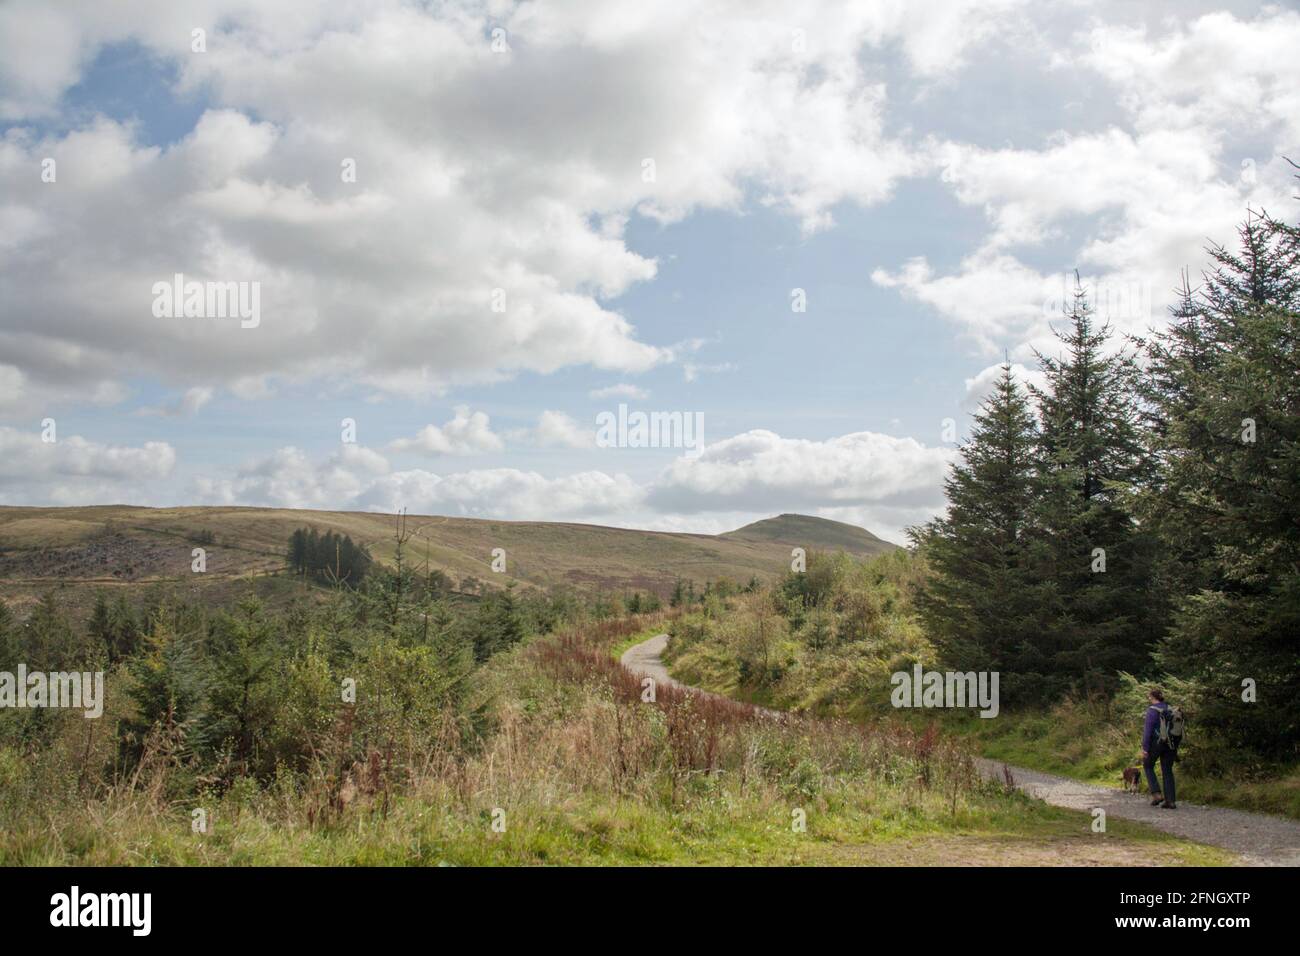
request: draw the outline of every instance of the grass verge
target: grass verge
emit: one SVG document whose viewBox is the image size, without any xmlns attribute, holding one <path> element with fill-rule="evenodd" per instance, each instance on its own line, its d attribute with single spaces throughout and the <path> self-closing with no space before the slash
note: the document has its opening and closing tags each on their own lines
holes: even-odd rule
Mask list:
<svg viewBox="0 0 1300 956">
<path fill-rule="evenodd" d="M 0 787 L 0 865 L 185 865 L 771 865 L 1220 864 L 1233 857 L 1117 820 L 1105 834 L 1092 834 L 1087 815 L 1052 808 L 979 777 L 966 742 L 934 731 L 797 717 L 769 718 L 740 703 L 664 687 L 648 705 L 640 700 L 640 683 L 612 658 L 611 649 L 662 622 L 631 619 L 541 638 L 494 658 L 477 676 L 474 691 L 482 721 L 468 741 L 448 733 L 387 764 L 377 758 L 341 786 L 332 776 L 286 774 L 217 792 L 183 792 L 176 759 L 148 761 L 143 772 L 104 792 L 75 787 L 76 764 L 53 761 L 39 769 L 46 776 L 20 787 Z M 207 812 L 206 833 L 191 828 L 195 808 Z"/>
</svg>

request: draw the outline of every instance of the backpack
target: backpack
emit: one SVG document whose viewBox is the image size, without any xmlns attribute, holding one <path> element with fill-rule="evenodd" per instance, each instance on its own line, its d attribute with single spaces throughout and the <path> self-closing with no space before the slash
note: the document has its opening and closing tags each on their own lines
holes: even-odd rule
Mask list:
<svg viewBox="0 0 1300 956">
<path fill-rule="evenodd" d="M 1180 745 L 1184 736 L 1185 724 L 1184 717 L 1180 707 L 1166 707 L 1158 711 L 1158 738 L 1161 744 L 1168 746 L 1171 750 L 1176 751 Z"/>
</svg>

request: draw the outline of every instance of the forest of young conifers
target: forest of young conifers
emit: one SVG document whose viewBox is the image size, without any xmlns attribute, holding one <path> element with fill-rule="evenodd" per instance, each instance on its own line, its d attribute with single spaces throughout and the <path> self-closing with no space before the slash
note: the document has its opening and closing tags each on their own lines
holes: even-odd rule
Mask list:
<svg viewBox="0 0 1300 956">
<path fill-rule="evenodd" d="M 946 484 L 948 512 L 911 533 L 932 572 L 916 596 L 921 619 L 943 662 L 963 670 L 999 670 L 1005 704 L 1048 703 L 1068 693 L 1110 694 L 1126 672 L 1161 682 L 1223 751 L 1294 760 L 1300 741 L 1300 323 L 1300 230 L 1261 214 L 1241 225 L 1238 248 L 1211 248 L 1212 268 L 1194 285 L 1185 278 L 1168 330 L 1119 343 L 1093 314 L 1084 289 L 1078 289 L 1059 337 L 1060 356 L 1040 356 L 1043 386 L 1021 388 L 1008 366 L 981 409 Z"/>
<path fill-rule="evenodd" d="M 356 549 L 350 582 L 333 556 L 348 551 L 341 541 L 319 537 L 320 552 L 330 551 L 328 574 L 308 556 L 294 570 L 332 584 L 304 587 L 297 596 L 270 605 L 252 595 L 227 608 L 175 590 L 154 589 L 136 597 L 99 595 L 90 614 L 82 620 L 50 593 L 21 618 L 0 600 L 0 672 L 14 673 L 21 662 L 29 672 L 104 671 L 107 700 L 103 721 L 86 721 L 76 712 L 37 709 L 5 710 L 0 725 L 0 792 L 25 806 L 49 805 L 101 784 L 115 787 L 150 765 L 165 765 L 172 798 L 299 774 L 337 780 L 354 761 L 379 752 L 385 761 L 401 759 L 441 735 L 467 736 L 475 732 L 476 708 L 468 698 L 469 678 L 483 662 L 532 635 L 548 633 L 561 624 L 613 614 L 611 598 L 590 601 L 573 592 L 483 588 L 467 581 L 455 591 L 442 573 L 372 565 L 362 549 Z M 355 707 L 339 709 L 349 680 L 355 682 Z M 349 714 L 346 729 L 337 725 L 343 711 Z M 311 541 L 314 535 L 301 533 L 293 541 Z"/>
</svg>

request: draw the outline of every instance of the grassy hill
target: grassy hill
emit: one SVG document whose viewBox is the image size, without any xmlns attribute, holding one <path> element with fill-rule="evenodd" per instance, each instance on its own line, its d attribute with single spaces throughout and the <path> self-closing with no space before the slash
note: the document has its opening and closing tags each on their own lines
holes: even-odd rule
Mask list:
<svg viewBox="0 0 1300 956">
<path fill-rule="evenodd" d="M 158 583 L 232 591 L 253 582 L 269 593 L 294 584 L 281 573 L 287 538 L 299 526 L 339 532 L 369 546 L 376 560 L 394 561 L 396 520 L 393 515 L 284 509 L 215 507 L 156 508 L 97 506 L 72 508 L 0 507 L 0 598 L 22 605 L 55 587 L 71 590 L 68 599 L 80 604 L 94 589 Z M 854 526 L 800 515 L 784 515 L 717 536 L 646 531 L 570 523 L 518 522 L 434 516 L 408 516 L 407 561 L 443 570 L 458 583 L 474 578 L 490 586 L 516 580 L 526 587 L 565 584 L 579 588 L 654 591 L 666 596 L 677 577 L 703 582 L 724 577 L 743 583 L 753 576 L 768 579 L 788 567 L 791 547 L 870 554 L 895 547 Z M 207 551 L 207 573 L 191 573 L 191 549 L 200 546 Z M 490 565 L 495 547 L 506 551 L 506 573 L 494 574 Z"/>
<path fill-rule="evenodd" d="M 719 536 L 728 541 L 778 544 L 790 547 L 803 547 L 807 550 L 828 551 L 841 551 L 860 556 L 869 556 L 894 550 L 897 546 L 881 539 L 860 527 L 823 518 L 796 514 L 783 514 L 776 517 L 758 521 Z"/>
</svg>

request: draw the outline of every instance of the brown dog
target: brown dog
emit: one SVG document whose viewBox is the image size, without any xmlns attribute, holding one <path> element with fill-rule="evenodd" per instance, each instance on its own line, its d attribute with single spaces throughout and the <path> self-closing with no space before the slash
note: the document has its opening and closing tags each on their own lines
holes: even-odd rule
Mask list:
<svg viewBox="0 0 1300 956">
<path fill-rule="evenodd" d="M 1140 793 L 1142 776 L 1142 771 L 1140 767 L 1132 767 L 1123 769 L 1122 773 L 1125 792 Z"/>
</svg>

